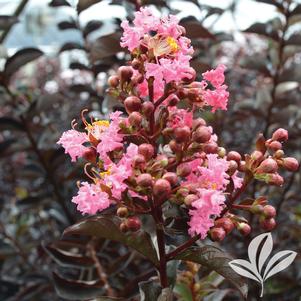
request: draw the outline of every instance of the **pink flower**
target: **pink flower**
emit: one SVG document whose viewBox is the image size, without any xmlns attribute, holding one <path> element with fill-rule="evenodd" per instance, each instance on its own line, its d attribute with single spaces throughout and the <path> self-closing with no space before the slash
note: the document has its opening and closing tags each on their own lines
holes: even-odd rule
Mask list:
<svg viewBox="0 0 301 301">
<path fill-rule="evenodd" d="M 193 117 L 193 113 L 190 111 L 185 110 L 187 109 L 179 109 L 176 107 L 169 107 L 170 117 L 170 118 L 167 125 L 170 127 L 175 128 L 180 127 L 187 126 L 191 128 L 192 127 Z"/>
<path fill-rule="evenodd" d="M 90 184 L 87 182 L 83 182 L 79 188 L 78 194 L 72 198 L 72 202 L 76 204 L 77 204 L 77 209 L 83 214 L 96 214 L 96 212 L 101 211 L 109 207 L 111 202 L 110 203 L 109 197 L 107 193 L 103 192 L 99 186 L 95 184 Z"/>
<path fill-rule="evenodd" d="M 111 113 L 110 116 L 111 121 L 108 127 L 102 129 L 104 130 L 99 134 L 100 143 L 97 146 L 97 151 L 100 155 L 100 159 L 104 162 L 105 167 L 106 167 L 111 164 L 111 160 L 108 155 L 108 153 L 119 148 L 123 148 L 123 144 L 121 143 L 123 139 L 123 135 L 119 133 L 120 128 L 119 124 L 121 120 L 120 116 L 123 112 L 118 112 Z"/>
<path fill-rule="evenodd" d="M 224 65 L 217 65 L 219 66 L 215 69 L 209 70 L 202 74 L 204 79 L 208 81 L 216 88 L 220 87 L 224 82 L 225 79 L 224 72 L 226 68 Z"/>
<path fill-rule="evenodd" d="M 188 223 L 189 227 L 189 234 L 192 236 L 197 234 L 201 235 L 202 240 L 206 237 L 209 230 L 214 224 L 213 216 L 219 216 L 223 208 L 225 200 L 225 197 L 223 193 L 215 190 L 199 189 L 198 192 L 199 199 L 198 199 L 192 203 L 193 209 L 189 210 L 189 214 L 191 215 L 191 219 Z"/>
<path fill-rule="evenodd" d="M 243 180 L 238 174 L 238 171 L 236 171 L 231 177 L 234 185 L 234 189 L 238 189 L 242 186 Z"/>
<path fill-rule="evenodd" d="M 120 199 L 121 197 L 121 193 L 126 190 L 127 186 L 124 182 L 128 177 L 132 176 L 133 171 L 132 164 L 132 160 L 134 156 L 138 154 L 138 146 L 132 143 L 128 146 L 127 151 L 118 163 L 119 164 L 112 164 L 109 170 L 109 174 L 105 176 L 103 180 L 105 184 L 106 185 L 110 187 L 111 187 L 112 194 L 114 198 Z"/>
<path fill-rule="evenodd" d="M 203 187 L 210 189 L 221 190 L 223 190 L 229 182 L 229 176 L 226 172 L 229 166 L 228 160 L 220 158 L 215 154 L 208 154 L 207 157 L 208 160 L 207 167 L 200 167 L 198 168 L 200 173 L 200 175 L 198 179 Z"/>
<path fill-rule="evenodd" d="M 61 146 L 65 149 L 65 153 L 68 153 L 71 157 L 71 161 L 74 162 L 78 157 L 82 157 L 85 152 L 88 148 L 83 145 L 83 143 L 88 142 L 88 135 L 85 133 L 79 132 L 75 130 L 72 129 L 67 131 L 63 133 L 61 137 L 57 143 L 63 145 Z"/>
<path fill-rule="evenodd" d="M 226 85 L 221 85 L 223 86 L 220 86 L 214 90 L 204 90 L 202 93 L 203 98 L 207 105 L 211 106 L 212 108 L 212 112 L 214 112 L 218 109 L 227 110 L 227 105 L 229 96 L 229 92 L 225 90 L 228 89 Z"/>
</svg>

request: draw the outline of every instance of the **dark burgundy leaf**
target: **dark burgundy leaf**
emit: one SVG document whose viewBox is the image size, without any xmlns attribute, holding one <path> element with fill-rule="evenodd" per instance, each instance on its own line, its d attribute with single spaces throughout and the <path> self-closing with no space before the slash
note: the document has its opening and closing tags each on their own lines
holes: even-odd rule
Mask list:
<svg viewBox="0 0 301 301">
<path fill-rule="evenodd" d="M 203 38 L 204 39 L 215 39 L 214 35 L 207 30 L 200 22 L 196 20 L 192 21 L 184 21 L 182 20 L 179 24 L 185 27 L 188 38 L 193 39 Z"/>
<path fill-rule="evenodd" d="M 77 29 L 78 31 L 78 27 L 75 21 L 73 20 L 69 21 L 63 21 L 58 24 L 58 28 L 61 30 L 72 29 Z"/>
<path fill-rule="evenodd" d="M 78 234 L 92 236 L 99 238 L 103 238 L 112 240 L 120 242 L 134 249 L 143 255 L 151 261 L 157 266 L 158 264 L 158 260 L 156 252 L 151 240 L 149 234 L 141 230 L 133 233 L 122 233 L 119 227 L 120 221 L 116 218 L 105 216 L 96 216 L 84 220 L 70 227 L 65 230 L 63 236 Z"/>
<path fill-rule="evenodd" d="M 1 117 L 0 120 L 0 131 L 7 130 L 15 130 L 24 131 L 24 127 L 22 123 L 15 119 L 10 117 Z"/>
<path fill-rule="evenodd" d="M 77 9 L 78 13 L 80 13 L 88 8 L 93 5 L 102 1 L 103 0 L 79 0 L 78 2 Z"/>
<path fill-rule="evenodd" d="M 68 42 L 64 44 L 61 48 L 59 52 L 62 53 L 60 52 L 67 51 L 77 49 L 83 50 L 84 48 L 81 44 L 73 42 Z"/>
<path fill-rule="evenodd" d="M 93 21 L 89 21 L 85 27 L 83 31 L 84 38 L 85 37 L 86 37 L 92 32 L 96 30 L 101 28 L 103 26 L 103 22 L 101 21 L 95 20 L 91 20 Z"/>
<path fill-rule="evenodd" d="M 4 15 L 0 15 L 0 30 L 6 30 L 8 29 L 13 25 L 18 22 L 18 21 L 17 17 L 13 16 Z"/>
<path fill-rule="evenodd" d="M 21 67 L 30 62 L 38 58 L 44 54 L 41 50 L 34 48 L 26 48 L 18 51 L 6 61 L 4 69 L 4 74 L 6 82 L 8 82 L 9 78 Z"/>
<path fill-rule="evenodd" d="M 290 16 L 301 14 L 301 4 L 297 4 L 295 8 L 290 12 Z"/>
<path fill-rule="evenodd" d="M 69 66 L 71 70 L 72 69 L 76 69 L 90 71 L 92 70 L 87 66 L 81 63 L 77 62 L 71 62 Z"/>
<path fill-rule="evenodd" d="M 52 0 L 49 4 L 49 6 L 53 7 L 64 6 L 72 6 L 65 0 Z"/>
<path fill-rule="evenodd" d="M 286 42 L 286 45 L 292 45 L 301 46 L 301 34 L 299 33 L 294 33 L 296 34 L 292 34 L 288 39 Z"/>
<path fill-rule="evenodd" d="M 255 23 L 248 28 L 243 31 L 243 32 L 250 33 L 254 33 L 268 37 L 274 39 L 275 41 L 279 41 L 279 36 L 277 32 L 273 27 L 271 23 Z"/>
</svg>

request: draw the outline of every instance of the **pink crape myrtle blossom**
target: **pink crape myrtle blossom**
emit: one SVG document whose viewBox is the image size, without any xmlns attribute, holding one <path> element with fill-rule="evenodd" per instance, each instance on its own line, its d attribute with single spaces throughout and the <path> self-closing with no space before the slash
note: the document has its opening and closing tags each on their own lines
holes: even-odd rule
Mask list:
<svg viewBox="0 0 301 301">
<path fill-rule="evenodd" d="M 224 194 L 220 191 L 208 189 L 198 189 L 198 195 L 199 199 L 195 200 L 192 204 L 193 209 L 189 210 L 189 213 L 191 217 L 190 221 L 188 222 L 189 228 L 189 233 L 191 236 L 199 234 L 203 240 L 206 237 L 209 230 L 214 224 L 214 217 L 219 216 L 224 206 L 225 198 Z"/>
<path fill-rule="evenodd" d="M 169 108 L 170 116 L 171 116 L 169 121 L 167 125 L 170 127 L 175 128 L 180 127 L 187 126 L 191 128 L 192 127 L 193 117 L 193 113 L 184 109 L 179 109 L 176 107 L 171 107 Z"/>
<path fill-rule="evenodd" d="M 202 74 L 204 79 L 208 81 L 216 88 L 222 86 L 225 80 L 224 72 L 226 68 L 225 66 L 221 64 L 222 65 L 218 65 L 216 69 L 209 70 Z"/>
<path fill-rule="evenodd" d="M 57 143 L 61 145 L 65 149 L 65 153 L 70 155 L 71 159 L 72 162 L 76 162 L 77 158 L 82 157 L 85 152 L 88 148 L 83 145 L 84 143 L 89 141 L 88 139 L 88 135 L 85 133 L 79 132 L 73 129 L 67 131 L 63 133 L 61 137 Z"/>
<path fill-rule="evenodd" d="M 108 155 L 108 153 L 119 148 L 123 147 L 122 141 L 123 139 L 123 135 L 119 133 L 120 129 L 119 124 L 120 123 L 122 119 L 120 116 L 123 113 L 118 111 L 117 112 L 111 113 L 110 116 L 111 121 L 108 127 L 105 127 L 101 133 L 99 134 L 99 138 L 100 142 L 97 146 L 97 151 L 104 163 L 105 167 L 111 164 L 111 160 Z"/>
<path fill-rule="evenodd" d="M 77 195 L 72 198 L 72 202 L 76 204 L 77 204 L 77 209 L 83 214 L 96 214 L 96 213 L 105 209 L 109 207 L 111 203 L 109 199 L 109 197 L 107 193 L 102 191 L 100 187 L 96 184 L 90 184 L 87 182 L 82 182 Z"/>
</svg>

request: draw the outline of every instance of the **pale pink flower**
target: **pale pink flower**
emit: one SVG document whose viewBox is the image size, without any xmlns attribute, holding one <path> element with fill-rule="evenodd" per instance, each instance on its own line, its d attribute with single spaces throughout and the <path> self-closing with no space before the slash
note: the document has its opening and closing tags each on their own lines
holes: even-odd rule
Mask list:
<svg viewBox="0 0 301 301">
<path fill-rule="evenodd" d="M 101 211 L 109 207 L 111 203 L 108 194 L 102 191 L 100 187 L 96 184 L 90 184 L 87 182 L 83 182 L 79 188 L 78 194 L 72 198 L 72 202 L 76 204 L 77 204 L 77 209 L 83 214 L 95 214 L 99 211 Z"/>
<path fill-rule="evenodd" d="M 231 177 L 234 185 L 234 189 L 238 189 L 241 188 L 243 182 L 243 178 L 240 177 L 238 173 L 238 171 L 236 171 Z"/>
<path fill-rule="evenodd" d="M 100 155 L 100 159 L 104 162 L 105 167 L 106 167 L 111 164 L 111 160 L 108 155 L 108 153 L 115 150 L 123 147 L 123 144 L 121 143 L 123 139 L 123 135 L 119 133 L 120 129 L 119 124 L 123 118 L 119 118 L 122 113 L 117 111 L 118 112 L 111 113 L 110 116 L 111 121 L 108 127 L 104 127 L 102 132 L 99 134 L 99 138 L 100 142 L 97 146 L 97 151 Z"/>
<path fill-rule="evenodd" d="M 61 137 L 57 143 L 63 145 L 61 146 L 65 149 L 65 153 L 68 153 L 70 156 L 73 163 L 78 157 L 82 157 L 85 152 L 88 148 L 83 145 L 84 143 L 89 141 L 88 139 L 88 135 L 85 133 L 80 132 L 72 129 L 67 131 L 63 133 Z"/>
<path fill-rule="evenodd" d="M 212 108 L 212 112 L 214 112 L 218 109 L 227 110 L 227 105 L 229 96 L 229 92 L 227 90 L 226 91 L 227 87 L 226 85 L 221 85 L 223 86 L 220 86 L 214 90 L 210 90 L 208 89 L 203 91 L 202 94 L 203 98 L 207 105 L 211 106 Z"/>
<path fill-rule="evenodd" d="M 223 85 L 225 79 L 224 72 L 226 68 L 225 66 L 221 64 L 215 69 L 209 70 L 202 74 L 203 78 L 208 81 L 216 88 L 217 88 L 222 85 Z"/>
<path fill-rule="evenodd" d="M 167 122 L 168 127 L 176 128 L 179 127 L 187 126 L 191 128 L 192 126 L 193 118 L 193 114 L 192 112 L 185 109 L 179 109 L 176 107 L 169 107 L 170 117 L 168 123 Z"/>
<path fill-rule="evenodd" d="M 219 158 L 218 155 L 214 154 L 208 154 L 207 157 L 207 167 L 199 167 L 200 177 L 199 175 L 198 179 L 203 187 L 210 189 L 221 190 L 223 190 L 229 182 L 229 175 L 225 172 L 229 169 L 229 164 L 227 160 L 223 158 Z"/>
<path fill-rule="evenodd" d="M 220 191 L 215 190 L 199 189 L 198 192 L 199 199 L 198 199 L 192 203 L 193 209 L 189 210 L 189 213 L 191 217 L 190 221 L 188 222 L 189 228 L 189 234 L 192 236 L 197 234 L 201 235 L 202 240 L 206 237 L 209 230 L 214 224 L 214 217 L 219 216 L 223 208 L 225 202 L 225 198 L 224 194 Z"/>
</svg>

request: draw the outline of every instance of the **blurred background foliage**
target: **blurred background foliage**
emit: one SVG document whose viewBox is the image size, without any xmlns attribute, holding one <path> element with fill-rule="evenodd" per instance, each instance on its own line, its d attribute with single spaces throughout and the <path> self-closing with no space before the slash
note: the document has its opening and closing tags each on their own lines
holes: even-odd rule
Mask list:
<svg viewBox="0 0 301 301">
<path fill-rule="evenodd" d="M 0 33 L 0 235 L 0 300 L 86 300 L 96 295 L 114 294 L 124 300 L 137 300 L 138 283 L 156 275 L 151 265 L 136 253 L 116 243 L 103 240 L 71 239 L 59 240 L 64 228 L 81 218 L 70 201 L 76 190 L 76 181 L 83 178 L 82 169 L 84 161 L 73 165 L 56 142 L 63 131 L 70 128 L 70 123 L 75 117 L 79 127 L 83 126 L 79 118 L 82 108 L 88 109 L 90 116 L 101 118 L 121 105 L 105 94 L 106 80 L 120 65 L 125 64 L 129 57 L 119 46 L 120 22 L 126 18 L 131 19 L 139 3 L 129 0 L 113 0 L 109 1 L 91 0 L 13 1 L 1 0 Z M 267 137 L 277 127 L 287 128 L 291 137 L 286 147 L 287 155 L 301 157 L 301 2 L 296 0 L 240 0 L 208 1 L 142 0 L 141 4 L 150 6 L 158 13 L 178 15 L 185 27 L 195 49 L 192 65 L 199 74 L 221 62 L 227 66 L 226 78 L 231 95 L 228 112 L 204 113 L 204 117 L 214 128 L 222 144 L 228 149 L 245 153 L 253 147 L 257 133 L 262 132 Z M 291 267 L 268 282 L 263 300 L 301 300 L 301 240 L 301 172 L 286 176 L 286 184 L 281 188 L 264 187 L 256 182 L 247 193 L 253 197 L 269 193 L 270 201 L 278 210 L 278 228 L 273 231 L 275 250 L 290 249 L 300 253 Z M 234 288 L 220 276 L 200 267 L 179 267 L 178 277 L 173 273 L 178 300 L 241 300 Z M 236 258 L 245 258 L 249 240 L 233 234 L 222 243 L 222 248 Z M 258 300 L 258 287 L 251 283 L 248 300 Z M 258 221 L 254 220 L 252 236 L 259 234 Z M 193 286 L 187 284 L 187 271 L 191 272 Z M 103 278 L 98 280 L 96 271 L 101 266 Z M 141 282 L 140 290 L 148 290 L 147 282 Z"/>
</svg>

